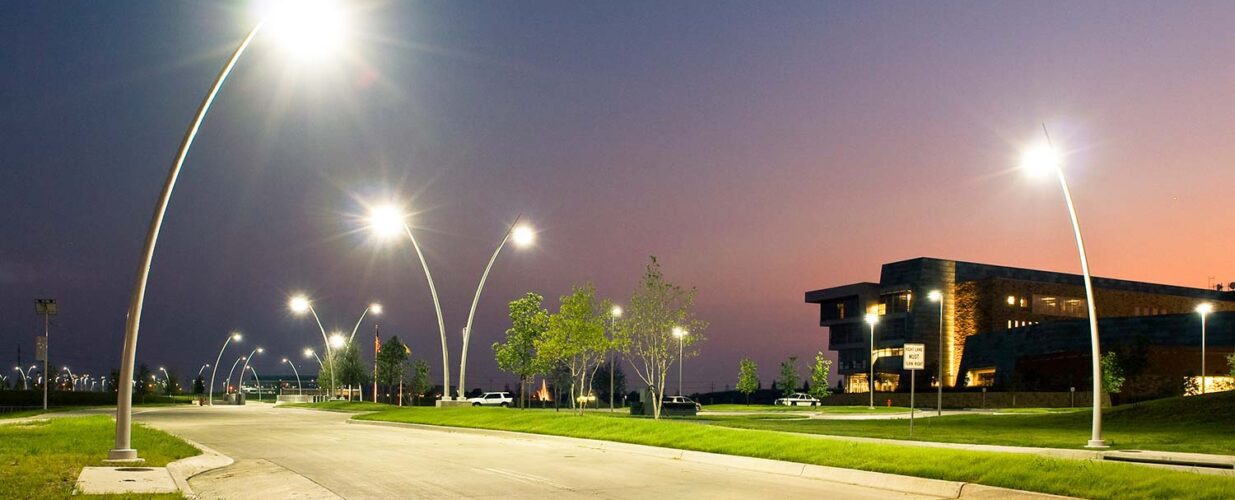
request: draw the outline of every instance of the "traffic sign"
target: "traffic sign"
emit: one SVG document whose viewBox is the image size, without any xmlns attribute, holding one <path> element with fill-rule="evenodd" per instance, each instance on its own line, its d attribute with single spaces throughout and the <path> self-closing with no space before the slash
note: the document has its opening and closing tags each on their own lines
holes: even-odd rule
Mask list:
<svg viewBox="0 0 1235 500">
<path fill-rule="evenodd" d="M 903 365 L 903 370 L 920 370 L 925 369 L 925 344 L 908 344 L 904 344 Z"/>
</svg>

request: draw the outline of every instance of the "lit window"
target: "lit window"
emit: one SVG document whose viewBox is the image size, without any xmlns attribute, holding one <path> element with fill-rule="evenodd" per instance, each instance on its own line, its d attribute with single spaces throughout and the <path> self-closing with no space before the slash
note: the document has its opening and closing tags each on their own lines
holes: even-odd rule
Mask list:
<svg viewBox="0 0 1235 500">
<path fill-rule="evenodd" d="M 1011 306 L 1016 304 L 1016 297 L 1014 296 L 1009 295 L 1007 298 L 1007 303 L 1010 307 Z"/>
</svg>

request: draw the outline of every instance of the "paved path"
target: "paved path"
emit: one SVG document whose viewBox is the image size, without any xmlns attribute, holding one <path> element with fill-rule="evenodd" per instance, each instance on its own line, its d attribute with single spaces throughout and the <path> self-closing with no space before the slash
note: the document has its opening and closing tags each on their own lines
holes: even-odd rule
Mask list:
<svg viewBox="0 0 1235 500">
<path fill-rule="evenodd" d="M 533 434 L 510 437 L 346 424 L 350 414 L 252 405 L 244 407 L 184 407 L 149 409 L 137 415 L 139 421 L 204 444 L 237 460 L 237 464 L 190 479 L 190 484 L 204 498 L 423 498 L 490 497 L 513 498 L 573 497 L 630 498 L 653 496 L 667 498 L 921 498 L 871 487 L 860 486 L 580 446 L 561 439 L 541 439 Z"/>
</svg>

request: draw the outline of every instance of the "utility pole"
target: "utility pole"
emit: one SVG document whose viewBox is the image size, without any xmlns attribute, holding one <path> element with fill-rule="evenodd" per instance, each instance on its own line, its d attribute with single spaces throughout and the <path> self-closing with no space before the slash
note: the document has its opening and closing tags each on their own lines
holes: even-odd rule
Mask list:
<svg viewBox="0 0 1235 500">
<path fill-rule="evenodd" d="M 36 314 L 44 317 L 44 335 L 40 338 L 36 339 L 36 360 L 41 360 L 44 362 L 43 369 L 43 410 L 48 410 L 48 388 L 50 381 L 48 374 L 49 362 L 48 350 L 49 344 L 49 319 L 51 315 L 56 315 L 58 311 L 55 299 L 35 299 L 36 310 Z"/>
</svg>

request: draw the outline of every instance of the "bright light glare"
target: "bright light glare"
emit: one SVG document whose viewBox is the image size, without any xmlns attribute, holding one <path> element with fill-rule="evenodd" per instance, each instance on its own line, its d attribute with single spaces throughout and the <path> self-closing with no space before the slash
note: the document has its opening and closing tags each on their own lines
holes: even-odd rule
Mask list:
<svg viewBox="0 0 1235 500">
<path fill-rule="evenodd" d="M 406 215 L 397 207 L 393 205 L 384 205 L 370 209 L 369 213 L 366 219 L 368 227 L 377 235 L 383 238 L 388 238 L 396 236 L 405 231 Z"/>
<path fill-rule="evenodd" d="M 283 358 L 282 357 L 281 362 L 286 363 L 290 362 L 289 361 L 287 358 Z"/>
<path fill-rule="evenodd" d="M 241 333 L 237 332 L 234 332 L 231 337 L 232 340 L 237 342 L 241 341 L 242 337 Z"/>
<path fill-rule="evenodd" d="M 259 353 L 264 353 L 264 349 L 260 347 L 258 347 L 257 349 L 256 347 L 256 352 Z"/>
<path fill-rule="evenodd" d="M 673 336 L 677 338 L 681 338 L 689 334 L 687 331 L 681 327 L 674 327 L 672 331 Z"/>
<path fill-rule="evenodd" d="M 939 302 L 942 298 L 942 293 L 938 290 L 933 290 L 928 293 L 928 299 L 934 302 Z"/>
<path fill-rule="evenodd" d="M 1022 157 L 1022 167 L 1031 174 L 1036 176 L 1045 175 L 1057 171 L 1060 167 L 1060 158 L 1057 152 L 1052 148 L 1045 145 L 1041 145 L 1033 148 L 1025 152 Z"/>
<path fill-rule="evenodd" d="M 374 303 L 369 306 L 369 310 L 374 314 L 381 314 L 383 311 L 383 306 L 378 303 Z"/>
<path fill-rule="evenodd" d="M 291 298 L 289 302 L 289 308 L 295 313 L 303 313 L 309 310 L 310 306 L 309 300 L 304 295 L 298 295 Z"/>
<path fill-rule="evenodd" d="M 306 348 L 303 352 L 303 353 L 306 358 L 314 355 L 314 350 L 309 348 Z"/>
<path fill-rule="evenodd" d="M 1213 304 L 1209 303 L 1203 303 L 1195 307 L 1195 311 L 1201 315 L 1205 315 L 1210 314 L 1213 310 Z"/>
<path fill-rule="evenodd" d="M 531 227 L 524 225 L 522 225 L 515 228 L 512 233 L 511 237 L 514 244 L 519 247 L 524 247 L 532 244 L 535 239 L 535 234 Z"/>
<path fill-rule="evenodd" d="M 346 33 L 346 24 L 345 13 L 338 0 L 268 0 L 262 7 L 262 19 L 265 24 L 264 28 L 278 39 L 292 52 L 299 56 L 315 58 L 328 55 L 336 51 L 341 45 Z"/>
<path fill-rule="evenodd" d="M 347 341 L 346 337 L 340 333 L 333 333 L 329 338 L 330 345 L 335 348 L 341 348 L 345 346 Z"/>
<path fill-rule="evenodd" d="M 612 307 L 611 311 L 611 315 L 614 317 L 621 317 L 623 313 L 623 309 L 619 306 L 616 305 Z"/>
<path fill-rule="evenodd" d="M 869 313 L 865 315 L 865 322 L 872 325 L 879 323 L 879 318 L 877 314 L 873 313 Z"/>
</svg>

